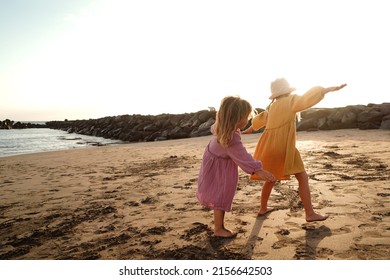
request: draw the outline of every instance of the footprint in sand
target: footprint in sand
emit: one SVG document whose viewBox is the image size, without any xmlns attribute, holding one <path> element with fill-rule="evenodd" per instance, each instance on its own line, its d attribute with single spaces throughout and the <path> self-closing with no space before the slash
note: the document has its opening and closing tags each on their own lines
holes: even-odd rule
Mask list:
<svg viewBox="0 0 390 280">
<path fill-rule="evenodd" d="M 338 229 L 335 229 L 334 228 L 333 233 L 338 234 L 347 234 L 352 232 L 352 228 L 351 227 L 353 226 L 343 226 Z"/>
<path fill-rule="evenodd" d="M 207 235 L 212 235 L 212 230 L 205 224 L 197 222 L 196 222 L 192 224 L 193 226 L 192 228 L 185 231 L 185 232 L 180 238 L 188 241 L 192 240 L 193 236 L 198 236 L 204 233 L 207 233 Z"/>
</svg>

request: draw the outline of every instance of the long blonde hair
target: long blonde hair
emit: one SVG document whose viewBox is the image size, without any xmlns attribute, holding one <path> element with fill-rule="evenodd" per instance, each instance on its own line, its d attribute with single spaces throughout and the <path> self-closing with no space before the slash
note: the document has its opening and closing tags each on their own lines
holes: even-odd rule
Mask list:
<svg viewBox="0 0 390 280">
<path fill-rule="evenodd" d="M 237 128 L 237 126 L 244 118 L 248 118 L 252 111 L 252 108 L 249 102 L 237 96 L 228 96 L 223 99 L 219 109 L 216 116 L 215 131 L 217 138 L 218 143 L 225 147 L 227 147 L 232 138 L 234 132 Z"/>
</svg>

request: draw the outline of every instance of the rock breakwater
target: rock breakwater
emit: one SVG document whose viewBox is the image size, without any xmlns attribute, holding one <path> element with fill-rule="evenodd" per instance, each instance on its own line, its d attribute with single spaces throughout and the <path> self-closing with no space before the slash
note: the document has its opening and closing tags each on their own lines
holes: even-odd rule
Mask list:
<svg viewBox="0 0 390 280">
<path fill-rule="evenodd" d="M 195 113 L 150 115 L 124 115 L 112 117 L 108 117 L 97 119 L 66 121 L 50 121 L 45 124 L 52 129 L 60 129 L 68 132 L 120 140 L 129 142 L 152 141 L 158 141 L 203 136 L 210 135 L 210 127 L 215 122 L 216 112 L 214 111 L 203 110 Z"/>
<path fill-rule="evenodd" d="M 164 140 L 186 138 L 210 135 L 210 126 L 215 123 L 216 113 L 214 110 L 203 110 L 195 113 L 148 115 L 125 115 L 85 120 L 76 120 L 50 121 L 43 125 L 26 124 L 7 120 L 0 122 L 2 128 L 10 129 L 15 128 L 27 128 L 44 127 L 62 130 L 72 133 L 94 136 L 131 142 L 152 141 L 160 141 Z M 337 108 L 311 108 L 301 113 L 301 118 L 297 125 L 297 131 L 328 130 L 353 128 L 364 129 L 385 129 L 390 130 L 390 103 L 384 103 L 380 104 L 354 105 Z M 256 109 L 260 112 L 263 109 Z"/>
<path fill-rule="evenodd" d="M 350 128 L 369 129 L 390 129 L 390 103 L 383 103 L 381 104 L 354 105 L 338 108 L 311 108 L 301 113 L 301 119 L 297 125 L 297 131 L 323 130 L 346 129 Z"/>
<path fill-rule="evenodd" d="M 26 122 L 22 122 L 18 121 L 16 122 L 12 120 L 8 119 L 6 119 L 2 121 L 0 119 L 0 129 L 17 129 L 36 128 L 47 128 L 46 124 L 39 124 Z"/>
</svg>

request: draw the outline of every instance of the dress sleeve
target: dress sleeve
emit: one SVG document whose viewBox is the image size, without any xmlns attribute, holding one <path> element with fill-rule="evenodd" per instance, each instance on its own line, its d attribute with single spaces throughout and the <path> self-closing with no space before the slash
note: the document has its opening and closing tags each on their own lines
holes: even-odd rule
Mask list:
<svg viewBox="0 0 390 280">
<path fill-rule="evenodd" d="M 240 134 L 239 132 L 235 132 L 232 140 L 229 145 L 227 149 L 227 152 L 230 158 L 245 172 L 249 174 L 252 174 L 263 169 L 262 163 L 259 161 L 254 159 L 247 151 L 243 145 Z"/>
<path fill-rule="evenodd" d="M 293 99 L 292 100 L 291 108 L 294 112 L 298 112 L 303 111 L 313 106 L 318 103 L 324 98 L 324 94 L 322 93 L 323 87 L 317 86 L 316 86 L 307 91 L 305 94 L 301 95 L 294 95 Z"/>
<path fill-rule="evenodd" d="M 267 111 L 264 111 L 254 117 L 252 120 L 252 127 L 254 130 L 258 130 L 264 126 L 266 125 L 268 115 Z"/>
</svg>

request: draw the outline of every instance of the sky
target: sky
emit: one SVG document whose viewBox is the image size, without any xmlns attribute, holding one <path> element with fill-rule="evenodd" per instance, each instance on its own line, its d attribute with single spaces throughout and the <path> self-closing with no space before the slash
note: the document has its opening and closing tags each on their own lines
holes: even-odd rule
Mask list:
<svg viewBox="0 0 390 280">
<path fill-rule="evenodd" d="M 264 108 L 269 104 L 270 82 L 284 76 L 300 95 L 316 84 L 325 87 L 348 83 L 347 87 L 338 92 L 329 93 L 316 107 L 341 107 L 349 105 L 389 102 L 388 69 L 390 62 L 389 18 L 386 0 L 329 0 L 325 1 L 303 0 L 246 1 L 182 0 L 95 0 L 0 0 L 0 120 L 9 119 L 17 121 L 41 121 L 96 118 L 129 114 L 157 115 L 163 113 L 181 114 L 195 112 L 213 107 L 218 109 L 221 99 L 228 95 L 238 95 L 247 100 L 256 108 Z"/>
</svg>

